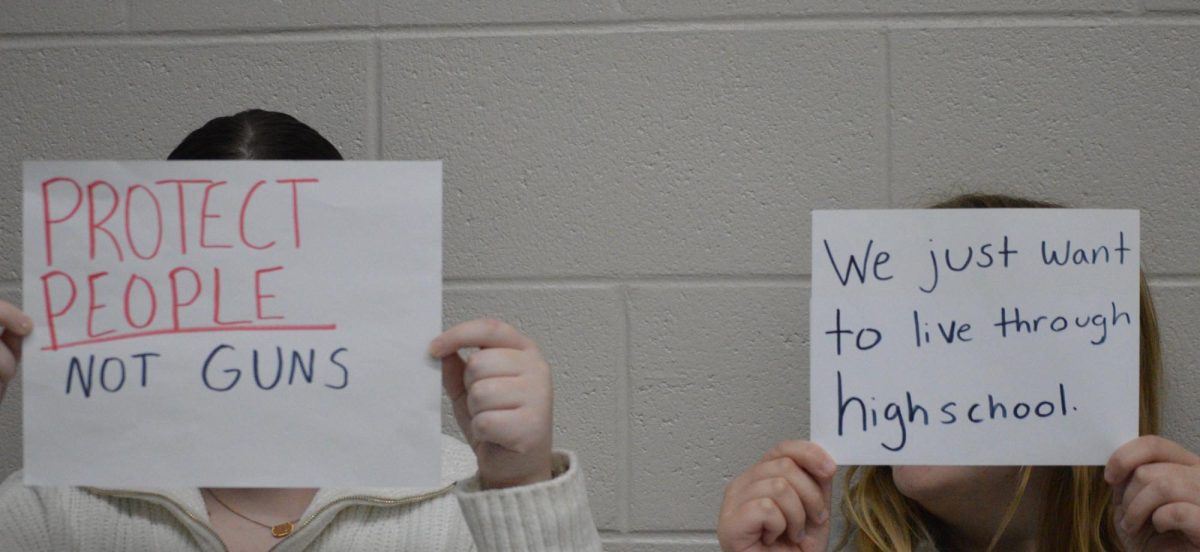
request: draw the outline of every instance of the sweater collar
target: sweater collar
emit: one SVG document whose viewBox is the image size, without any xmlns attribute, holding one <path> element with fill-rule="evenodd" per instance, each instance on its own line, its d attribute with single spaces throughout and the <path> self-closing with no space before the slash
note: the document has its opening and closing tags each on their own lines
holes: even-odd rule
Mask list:
<svg viewBox="0 0 1200 552">
<path fill-rule="evenodd" d="M 476 470 L 475 455 L 468 446 L 455 438 L 443 434 L 442 439 L 441 479 L 438 485 L 421 488 L 387 488 L 375 487 L 353 488 L 320 488 L 303 515 L 301 519 L 308 518 L 337 502 L 357 498 L 362 499 L 356 502 L 368 504 L 376 503 L 383 504 L 426 496 L 437 496 L 459 481 L 465 480 L 472 476 Z M 121 488 L 87 487 L 88 491 L 101 496 L 116 496 L 166 502 L 180 509 L 182 513 L 196 521 L 206 525 L 210 524 L 205 503 L 199 488 L 168 488 L 136 487 Z"/>
<path fill-rule="evenodd" d="M 363 497 L 385 501 L 397 501 L 438 492 L 473 476 L 476 470 L 475 454 L 467 445 L 453 437 L 442 435 L 441 479 L 438 485 L 421 488 L 382 488 L 374 487 L 352 488 L 320 488 L 302 518 L 306 518 L 335 502 L 355 497 Z"/>
</svg>

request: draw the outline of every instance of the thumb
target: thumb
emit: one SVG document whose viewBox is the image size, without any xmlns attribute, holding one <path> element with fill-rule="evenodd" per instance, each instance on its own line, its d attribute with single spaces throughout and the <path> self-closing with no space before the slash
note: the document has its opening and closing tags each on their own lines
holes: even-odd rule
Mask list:
<svg viewBox="0 0 1200 552">
<path fill-rule="evenodd" d="M 831 519 L 816 528 L 809 530 L 800 542 L 800 549 L 804 552 L 824 552 L 829 549 L 829 545 L 833 523 Z"/>
</svg>

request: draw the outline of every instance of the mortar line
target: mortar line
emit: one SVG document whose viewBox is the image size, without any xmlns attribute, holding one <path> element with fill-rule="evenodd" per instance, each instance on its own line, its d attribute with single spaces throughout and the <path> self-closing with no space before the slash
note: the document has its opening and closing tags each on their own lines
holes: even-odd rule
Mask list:
<svg viewBox="0 0 1200 552">
<path fill-rule="evenodd" d="M 884 94 L 884 173 L 887 197 L 887 204 L 889 208 L 895 207 L 894 195 L 893 146 L 892 127 L 893 123 L 892 102 L 892 87 L 891 54 L 890 31 L 885 27 L 882 31 Z"/>
<path fill-rule="evenodd" d="M 381 142 L 382 137 L 380 123 L 382 97 L 381 92 L 381 82 L 380 41 L 377 39 L 372 41 L 372 45 L 368 54 L 365 81 L 365 98 L 366 120 L 364 124 L 364 135 L 366 142 L 366 155 L 375 160 L 380 160 L 382 147 Z"/>
<path fill-rule="evenodd" d="M 383 120 L 384 98 L 383 80 L 382 39 L 376 37 L 373 44 L 374 60 L 374 86 L 373 95 L 375 100 L 373 117 L 375 140 L 375 159 L 382 160 L 384 148 L 383 141 Z"/>
<path fill-rule="evenodd" d="M 548 35 L 581 35 L 721 31 L 769 31 L 878 30 L 886 27 L 891 30 L 924 29 L 1065 28 L 1086 28 L 1120 26 L 1200 26 L 1200 12 L 1156 12 L 1145 14 L 1126 11 L 1120 12 L 1010 13 L 900 14 L 724 17 L 537 23 L 491 23 L 367 26 L 362 25 L 296 29 L 132 31 L 120 32 L 56 32 L 0 35 L 0 48 L 28 48 L 84 46 L 177 46 L 223 44 L 258 44 L 368 40 L 372 39 L 513 37 Z"/>
<path fill-rule="evenodd" d="M 791 275 L 659 275 L 612 277 L 548 277 L 444 278 L 444 284 L 447 289 L 490 289 L 523 288 L 532 286 L 547 287 L 566 287 L 589 288 L 609 287 L 615 284 L 641 287 L 668 285 L 709 286 L 724 286 L 731 285 L 760 287 L 807 285 L 811 280 L 810 275 Z"/>
<path fill-rule="evenodd" d="M 548 277 L 444 278 L 444 287 L 449 290 L 462 289 L 511 289 L 535 287 L 608 288 L 614 285 L 620 285 L 644 287 L 680 285 L 689 286 L 743 286 L 760 287 L 809 285 L 811 281 L 810 275 L 753 275 L 746 276 L 728 275 L 698 275 L 679 275 L 611 277 Z M 19 279 L 0 280 L 0 289 L 20 289 L 23 282 Z M 1189 275 L 1199 281 L 1200 275 Z"/>
<path fill-rule="evenodd" d="M 782 287 L 811 287 L 811 275 L 798 275 L 771 278 L 727 276 L 695 277 L 649 277 L 613 278 L 534 278 L 526 279 L 516 278 L 444 279 L 444 288 L 449 291 L 466 290 L 507 290 L 550 287 L 582 289 L 611 288 L 614 284 L 625 288 L 640 287 L 755 287 L 759 288 Z M 1178 287 L 1200 287 L 1200 274 L 1147 274 L 1147 281 L 1151 286 Z M 20 291 L 23 283 L 18 279 L 0 280 L 0 291 Z"/>
<path fill-rule="evenodd" d="M 1200 287 L 1200 275 L 1190 274 L 1164 274 L 1160 275 L 1146 274 L 1147 282 L 1151 286 L 1174 287 Z"/>
<path fill-rule="evenodd" d="M 632 338 L 630 308 L 630 289 L 624 284 L 617 287 L 618 299 L 620 300 L 622 316 L 623 365 L 618 373 L 617 416 L 617 426 L 616 431 L 619 449 L 619 461 L 622 468 L 617 483 L 617 526 L 622 533 L 627 533 L 631 530 L 630 517 L 633 472 L 632 433 L 630 414 L 633 397 L 631 369 L 632 365 Z"/>
</svg>

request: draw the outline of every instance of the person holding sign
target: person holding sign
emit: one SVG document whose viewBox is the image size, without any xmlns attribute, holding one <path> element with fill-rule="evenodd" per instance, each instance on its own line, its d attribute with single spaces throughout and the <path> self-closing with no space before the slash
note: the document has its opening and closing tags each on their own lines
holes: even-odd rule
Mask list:
<svg viewBox="0 0 1200 552">
<path fill-rule="evenodd" d="M 1161 361 L 1158 328 L 1148 286 L 1141 276 L 1138 333 L 1131 338 L 1140 344 L 1140 369 L 1137 437 L 1116 449 L 1102 466 L 966 466 L 878 465 L 849 467 L 844 477 L 841 510 L 847 526 L 835 548 L 875 552 L 931 550 L 1042 551 L 1200 551 L 1200 455 L 1159 436 L 1158 389 Z M 785 550 L 812 552 L 828 550 L 832 540 L 832 488 L 837 466 L 831 455 L 814 441 L 783 441 L 728 484 L 719 513 L 718 532 L 721 548 L 730 552 Z M 985 427 L 984 422 L 1012 421 L 1006 408 L 990 394 L 979 408 L 953 401 L 928 410 L 917 400 L 879 414 L 878 420 L 921 422 L 923 413 L 936 413 L 934 427 Z M 938 208 L 1047 208 L 1059 206 L 1009 196 L 966 195 L 938 204 Z M 912 447 L 912 429 L 906 436 L 895 430 L 882 439 L 875 436 L 870 454 L 904 454 Z M 874 398 L 869 394 L 835 403 L 834 412 L 863 414 L 861 433 L 856 417 L 850 426 L 860 438 L 867 428 L 866 412 Z M 935 328 L 927 341 L 918 326 L 914 346 L 928 349 L 939 338 L 947 348 L 959 337 L 978 338 L 980 333 L 960 335 L 951 323 L 949 332 Z M 862 258 L 856 273 L 887 280 L 899 272 L 879 253 L 871 266 Z M 943 271 L 940 278 L 924 278 L 920 292 L 927 293 L 946 285 L 951 272 Z M 1091 336 L 1075 335 L 1096 347 L 1112 337 L 1107 326 L 1101 333 Z M 1005 239 L 992 245 L 993 263 L 1002 251 L 1017 252 Z M 1046 402 L 1060 417 L 1068 416 L 1066 393 L 1060 403 Z M 966 264 L 943 263 L 937 255 L 930 264 L 964 271 Z M 877 346 L 880 335 L 871 335 L 860 348 Z M 1079 263 L 1089 263 L 1097 257 L 1080 255 Z M 1019 329 L 1028 332 L 1036 327 L 1028 323 Z M 837 276 L 852 278 L 848 269 Z M 860 346 L 850 337 L 847 347 Z M 1116 252 L 1128 246 L 1118 241 Z M 1072 406 L 1069 415 L 1080 416 Z"/>
<path fill-rule="evenodd" d="M 573 453 L 552 450 L 552 388 L 550 370 L 535 342 L 510 325 L 496 320 L 472 320 L 446 330 L 428 345 L 428 355 L 441 361 L 443 385 L 467 444 L 443 435 L 441 485 L 429 489 L 243 488 L 128 488 L 26 487 L 17 471 L 0 486 L 0 550 L 479 550 L 600 550 L 599 538 L 591 517 L 582 474 Z M 285 114 L 253 110 L 213 120 L 191 134 L 170 154 L 170 160 L 259 159 L 284 160 L 342 160 L 336 148 L 312 128 Z M 33 330 L 33 320 L 16 306 L 0 300 L 0 397 L 16 374 L 24 340 Z M 331 390 L 346 386 L 342 381 L 324 385 Z M 464 359 L 458 352 L 463 349 L 478 349 Z M 243 237 L 249 247 L 261 243 Z M 299 246 L 299 226 L 294 237 Z"/>
</svg>

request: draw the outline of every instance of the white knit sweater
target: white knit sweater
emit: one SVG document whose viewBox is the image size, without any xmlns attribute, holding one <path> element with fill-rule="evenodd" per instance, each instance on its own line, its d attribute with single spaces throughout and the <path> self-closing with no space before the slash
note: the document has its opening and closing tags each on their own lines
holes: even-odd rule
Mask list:
<svg viewBox="0 0 1200 552">
<path fill-rule="evenodd" d="M 555 453 L 555 479 L 538 484 L 501 490 L 479 491 L 474 475 L 476 459 L 469 447 L 452 437 L 443 437 L 442 486 L 426 489 L 320 489 L 290 536 L 280 540 L 273 551 L 325 550 L 334 551 L 520 551 L 598 551 L 602 548 L 589 510 L 582 473 L 571 452 Z M 0 551 L 222 551 L 226 549 L 211 526 L 199 489 L 101 489 L 70 487 L 26 487 L 17 471 L 0 486 Z"/>
</svg>

